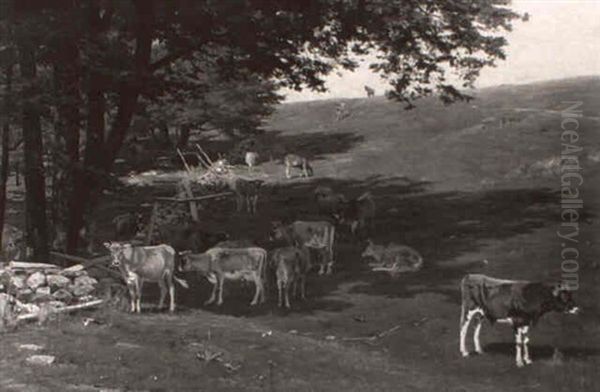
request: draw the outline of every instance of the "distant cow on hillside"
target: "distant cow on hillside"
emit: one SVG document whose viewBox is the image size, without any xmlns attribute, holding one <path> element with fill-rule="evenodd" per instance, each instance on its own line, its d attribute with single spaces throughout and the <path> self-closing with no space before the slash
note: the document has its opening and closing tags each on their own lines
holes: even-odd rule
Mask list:
<svg viewBox="0 0 600 392">
<path fill-rule="evenodd" d="M 469 274 L 463 278 L 460 285 L 462 300 L 460 322 L 460 352 L 466 358 L 469 354 L 466 348 L 466 337 L 471 320 L 476 316 L 476 324 L 474 332 L 474 344 L 476 353 L 483 353 L 479 339 L 483 318 L 487 319 L 490 323 L 501 322 L 509 323 L 514 328 L 516 351 L 516 363 L 518 368 L 531 363 L 528 346 L 529 339 L 528 334 L 529 328 L 536 324 L 540 317 L 546 313 L 552 311 L 574 314 L 578 313 L 579 309 L 575 304 L 571 291 L 559 284 L 555 285 L 536 282 L 498 279 L 479 274 Z"/>
<path fill-rule="evenodd" d="M 287 154 L 284 158 L 285 170 L 285 174 L 288 179 L 292 177 L 292 168 L 298 168 L 302 170 L 302 176 L 305 177 L 313 176 L 313 169 L 308 159 L 299 155 L 293 154 Z"/>
<path fill-rule="evenodd" d="M 258 163 L 259 155 L 255 152 L 249 151 L 245 153 L 245 163 L 247 164 L 248 168 L 248 169 L 251 173 L 253 169 Z"/>
<path fill-rule="evenodd" d="M 375 94 L 375 90 L 369 86 L 365 85 L 364 88 L 367 94 L 368 98 L 374 97 Z"/>
</svg>

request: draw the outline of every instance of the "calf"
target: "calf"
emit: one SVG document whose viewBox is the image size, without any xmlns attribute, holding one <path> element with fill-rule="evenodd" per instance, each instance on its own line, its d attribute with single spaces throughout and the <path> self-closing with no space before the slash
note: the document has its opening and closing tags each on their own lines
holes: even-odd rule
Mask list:
<svg viewBox="0 0 600 392">
<path fill-rule="evenodd" d="M 578 313 L 579 309 L 575 304 L 570 291 L 560 284 L 554 285 L 536 282 L 498 279 L 479 274 L 468 274 L 461 280 L 461 294 L 462 300 L 460 322 L 460 351 L 464 358 L 470 355 L 466 348 L 466 338 L 470 321 L 476 316 L 476 324 L 474 332 L 474 344 L 476 353 L 483 353 L 479 339 L 483 318 L 487 319 L 492 324 L 499 322 L 505 322 L 511 324 L 514 330 L 516 346 L 516 365 L 520 367 L 531 363 L 528 346 L 529 339 L 528 334 L 529 328 L 536 324 L 540 317 L 546 313 L 552 311 L 574 314 Z"/>
<path fill-rule="evenodd" d="M 297 297 L 297 290 L 300 286 L 300 296 L 303 301 L 305 299 L 306 285 L 306 277 L 311 267 L 310 260 L 309 249 L 305 247 L 288 246 L 274 249 L 271 253 L 270 261 L 275 273 L 278 291 L 278 307 L 284 306 L 290 309 L 289 294 L 290 289 L 293 289 L 293 295 Z"/>
<path fill-rule="evenodd" d="M 333 248 L 335 236 L 335 227 L 330 223 L 326 221 L 296 221 L 290 224 L 285 225 L 280 222 L 273 222 L 273 226 L 270 239 L 275 240 L 284 239 L 289 245 L 298 246 L 306 246 L 317 249 L 322 250 L 323 256 L 320 261 L 319 275 L 325 273 L 331 274 L 334 263 L 335 265 Z"/>
<path fill-rule="evenodd" d="M 191 254 L 187 252 L 182 253 L 181 271 L 187 272 L 196 271 L 206 277 L 209 282 L 213 284 L 212 292 L 210 297 L 205 303 L 205 305 L 213 303 L 217 298 L 217 289 L 218 295 L 217 305 L 220 306 L 223 302 L 223 285 L 225 280 L 248 280 L 254 282 L 256 289 L 254 297 L 251 303 L 252 306 L 264 301 L 265 297 L 263 284 L 267 260 L 267 252 L 263 249 L 258 247 L 240 248 L 215 248 L 210 249 L 203 253 L 199 254 Z"/>
<path fill-rule="evenodd" d="M 374 97 L 375 93 L 375 90 L 369 86 L 365 85 L 364 87 L 365 91 L 367 94 L 368 98 Z"/>
<path fill-rule="evenodd" d="M 371 240 L 367 240 L 367 246 L 360 257 L 365 258 L 371 258 L 374 260 L 368 264 L 373 271 L 384 271 L 394 275 L 398 273 L 416 271 L 422 268 L 423 264 L 423 258 L 417 251 L 407 246 L 391 244 L 387 246 L 379 245 L 374 244 Z"/>
<path fill-rule="evenodd" d="M 292 177 L 291 172 L 292 168 L 298 168 L 302 170 L 303 177 L 313 176 L 313 169 L 309 162 L 307 158 L 294 154 L 287 154 L 284 158 L 285 170 L 285 174 L 288 179 Z"/>
<path fill-rule="evenodd" d="M 346 202 L 342 202 L 340 207 L 340 212 L 333 215 L 339 223 L 348 225 L 353 236 L 355 236 L 360 228 L 362 232 L 368 225 L 370 232 L 373 228 L 373 221 L 375 214 L 375 203 L 370 192 L 365 192 L 364 194 L 355 199 Z"/>
<path fill-rule="evenodd" d="M 170 304 L 169 309 L 172 313 L 175 309 L 175 293 L 173 281 L 174 280 L 185 288 L 189 288 L 186 282 L 174 276 L 175 255 L 175 251 L 172 247 L 163 244 L 155 246 L 133 246 L 129 244 L 112 243 L 108 242 L 103 245 L 110 250 L 112 258 L 112 265 L 118 267 L 127 285 L 130 296 L 131 312 L 141 312 L 141 301 L 142 287 L 145 280 L 158 283 L 160 288 L 160 298 L 158 307 L 162 309 L 167 288 L 170 296 Z"/>
</svg>

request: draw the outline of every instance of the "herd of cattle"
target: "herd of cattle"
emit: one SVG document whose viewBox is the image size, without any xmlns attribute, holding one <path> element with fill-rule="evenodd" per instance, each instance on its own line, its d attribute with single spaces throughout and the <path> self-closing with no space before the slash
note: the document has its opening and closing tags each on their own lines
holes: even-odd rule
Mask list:
<svg viewBox="0 0 600 392">
<path fill-rule="evenodd" d="M 163 305 L 168 290 L 170 298 L 170 312 L 175 310 L 175 283 L 188 288 L 186 281 L 175 276 L 175 272 L 188 273 L 193 272 L 206 278 L 212 285 L 212 292 L 205 304 L 223 304 L 223 285 L 226 280 L 253 282 L 255 290 L 251 305 L 265 302 L 266 292 L 265 287 L 270 278 L 275 281 L 278 295 L 278 306 L 290 308 L 290 295 L 305 299 L 307 277 L 314 268 L 320 274 L 332 274 L 335 265 L 336 228 L 347 226 L 354 237 L 372 232 L 376 203 L 369 192 L 350 200 L 322 185 L 313 191 L 319 212 L 331 216 L 330 220 L 300 220 L 289 223 L 273 222 L 268 236 L 271 243 L 286 244 L 268 251 L 249 240 L 231 240 L 226 233 L 208 233 L 190 226 L 172 229 L 167 243 L 153 246 L 136 246 L 127 242 L 108 242 L 104 244 L 111 253 L 112 264 L 118 267 L 129 290 L 131 312 L 140 312 L 143 281 L 156 282 L 160 288 L 159 308 Z M 475 352 L 482 353 L 480 334 L 483 319 L 491 323 L 507 322 L 513 327 L 516 347 L 516 364 L 520 367 L 531 363 L 528 345 L 530 328 L 546 313 L 553 311 L 575 314 L 579 311 L 573 300 L 571 291 L 563 286 L 536 282 L 503 280 L 477 274 L 471 274 L 464 277 L 460 284 L 462 299 L 460 322 L 460 352 L 465 357 L 470 356 L 465 343 L 471 321 L 475 320 L 473 336 Z M 424 259 L 412 248 L 402 245 L 377 245 L 369 239 L 361 257 L 371 259 L 369 266 L 375 271 L 386 271 L 392 274 L 420 270 Z M 300 166 L 306 174 L 308 162 L 295 161 L 289 166 Z M 136 215 L 134 223 L 140 219 Z"/>
</svg>

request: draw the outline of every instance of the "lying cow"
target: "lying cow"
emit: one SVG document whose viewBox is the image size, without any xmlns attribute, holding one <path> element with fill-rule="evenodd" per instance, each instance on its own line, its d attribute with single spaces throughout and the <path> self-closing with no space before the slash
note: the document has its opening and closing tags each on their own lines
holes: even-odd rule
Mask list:
<svg viewBox="0 0 600 392">
<path fill-rule="evenodd" d="M 141 297 L 144 280 L 158 283 L 160 288 L 160 298 L 158 307 L 162 309 L 167 290 L 168 288 L 170 299 L 169 311 L 175 311 L 175 293 L 173 279 L 184 288 L 189 288 L 186 282 L 174 276 L 175 254 L 175 250 L 170 246 L 162 244 L 155 246 L 133 246 L 129 244 L 112 243 L 108 242 L 103 244 L 110 251 L 112 258 L 112 265 L 118 267 L 127 285 L 130 296 L 131 312 L 141 312 Z"/>
<path fill-rule="evenodd" d="M 256 289 L 251 305 L 255 305 L 265 300 L 264 287 L 263 281 L 264 281 L 267 258 L 267 252 L 263 249 L 258 247 L 240 248 L 215 248 L 210 249 L 203 253 L 199 254 L 192 254 L 185 252 L 181 253 L 182 258 L 180 266 L 180 270 L 184 272 L 198 272 L 207 278 L 208 281 L 213 284 L 212 292 L 210 298 L 204 303 L 207 305 L 215 302 L 217 298 L 217 288 L 218 290 L 218 296 L 217 305 L 222 305 L 223 301 L 223 285 L 225 280 L 246 280 L 254 282 Z"/>
<path fill-rule="evenodd" d="M 278 307 L 284 306 L 289 309 L 290 308 L 289 295 L 290 288 L 293 290 L 293 295 L 297 297 L 298 286 L 300 289 L 300 298 L 304 301 L 306 292 L 306 277 L 311 267 L 309 249 L 305 247 L 288 246 L 288 247 L 277 248 L 272 251 L 270 257 L 270 262 L 275 273 L 278 291 Z"/>
<path fill-rule="evenodd" d="M 273 226 L 271 236 L 271 240 L 284 240 L 290 245 L 299 247 L 304 246 L 320 250 L 322 250 L 323 256 L 320 261 L 319 275 L 325 273 L 331 274 L 334 263 L 335 265 L 333 248 L 335 237 L 335 229 L 334 225 L 326 221 L 296 221 L 290 224 L 285 225 L 280 222 L 273 222 Z"/>
<path fill-rule="evenodd" d="M 419 271 L 423 265 L 423 258 L 417 251 L 407 246 L 392 244 L 386 246 L 374 244 L 371 240 L 367 240 L 367 245 L 360 258 L 370 258 L 374 260 L 368 263 L 373 271 L 384 271 L 389 273 L 393 276 L 398 273 Z"/>
<path fill-rule="evenodd" d="M 354 200 L 341 202 L 340 212 L 334 215 L 335 219 L 341 224 L 348 225 L 353 236 L 357 234 L 358 230 L 364 231 L 365 227 L 369 226 L 369 230 L 372 230 L 373 226 L 373 220 L 375 216 L 375 203 L 370 192 L 366 192 Z"/>
<path fill-rule="evenodd" d="M 292 168 L 298 168 L 302 170 L 303 177 L 313 176 L 313 169 L 308 159 L 304 157 L 294 154 L 288 154 L 284 157 L 285 171 L 286 178 L 290 179 L 292 176 L 291 172 Z"/>
<path fill-rule="evenodd" d="M 479 339 L 483 318 L 487 319 L 490 323 L 505 322 L 513 326 L 516 345 L 516 365 L 520 367 L 532 363 L 529 353 L 528 345 L 529 339 L 528 334 L 529 328 L 536 324 L 540 317 L 546 313 L 552 311 L 574 314 L 578 313 L 579 309 L 575 304 L 571 292 L 561 285 L 554 285 L 536 282 L 507 280 L 498 279 L 479 274 L 468 274 L 461 280 L 461 291 L 462 301 L 460 323 L 460 351 L 464 358 L 470 355 L 466 348 L 466 338 L 470 321 L 476 316 L 476 324 L 474 332 L 474 346 L 477 353 L 483 353 Z"/>
</svg>

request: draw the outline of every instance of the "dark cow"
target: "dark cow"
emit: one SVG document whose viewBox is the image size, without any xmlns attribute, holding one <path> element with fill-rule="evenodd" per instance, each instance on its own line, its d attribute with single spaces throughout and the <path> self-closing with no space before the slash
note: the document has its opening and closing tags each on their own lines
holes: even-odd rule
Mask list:
<svg viewBox="0 0 600 392">
<path fill-rule="evenodd" d="M 574 302 L 571 291 L 559 284 L 555 285 L 537 282 L 506 280 L 498 279 L 479 274 L 468 274 L 461 280 L 461 288 L 462 302 L 460 324 L 460 353 L 466 358 L 469 354 L 466 347 L 466 338 L 470 321 L 476 316 L 476 324 L 474 332 L 474 344 L 476 353 L 483 353 L 479 339 L 483 318 L 487 319 L 490 323 L 505 322 L 513 326 L 516 344 L 516 363 L 518 368 L 531 363 L 528 346 L 529 339 L 528 334 L 529 328 L 536 324 L 540 317 L 546 313 L 552 311 L 574 314 L 578 313 L 579 309 Z"/>
<path fill-rule="evenodd" d="M 175 251 L 172 247 L 163 244 L 155 246 L 133 246 L 130 244 L 112 243 L 108 242 L 103 244 L 110 251 L 112 258 L 112 265 L 118 267 L 127 285 L 130 294 L 131 308 L 131 312 L 141 312 L 141 297 L 144 280 L 158 283 L 160 288 L 160 293 L 159 308 L 162 308 L 166 294 L 167 288 L 170 296 L 170 304 L 169 309 L 172 313 L 175 309 L 175 293 L 173 279 L 184 288 L 189 288 L 186 282 L 174 276 L 175 262 Z"/>
<path fill-rule="evenodd" d="M 365 91 L 367 94 L 368 98 L 374 97 L 375 93 L 375 90 L 369 86 L 365 85 L 364 87 Z"/>
<path fill-rule="evenodd" d="M 236 208 L 238 213 L 242 211 L 245 203 L 247 212 L 250 214 L 256 214 L 257 208 L 257 203 L 264 180 L 244 178 L 232 175 L 225 175 L 225 181 L 229 189 L 235 193 L 236 197 Z"/>
<path fill-rule="evenodd" d="M 115 240 L 120 241 L 127 241 L 131 239 L 139 232 L 143 230 L 143 226 L 142 223 L 143 217 L 141 213 L 130 212 L 119 215 L 114 218 L 112 222 L 114 226 L 114 236 Z"/>
<path fill-rule="evenodd" d="M 373 198 L 370 192 L 366 192 L 357 198 L 342 203 L 338 214 L 334 214 L 335 219 L 341 224 L 349 225 L 351 234 L 355 236 L 360 228 L 362 233 L 367 226 L 370 232 L 372 231 L 376 208 Z"/>
<path fill-rule="evenodd" d="M 203 230 L 199 224 L 195 223 L 191 223 L 180 226 L 170 226 L 161 227 L 160 232 L 161 240 L 166 243 L 170 244 L 177 252 L 182 252 L 188 250 L 194 253 L 200 253 L 214 246 L 218 243 L 229 239 L 228 234 L 223 232 L 210 232 Z"/>
</svg>

